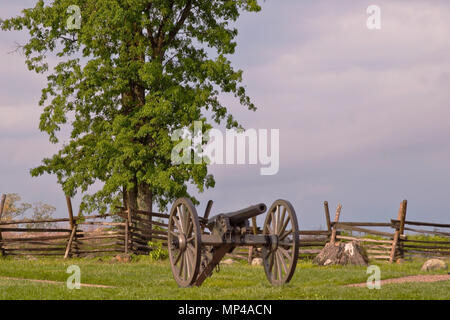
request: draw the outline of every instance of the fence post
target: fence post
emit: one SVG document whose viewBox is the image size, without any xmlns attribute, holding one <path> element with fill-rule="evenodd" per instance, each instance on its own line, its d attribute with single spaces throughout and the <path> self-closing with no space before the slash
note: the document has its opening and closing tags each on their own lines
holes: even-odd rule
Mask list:
<svg viewBox="0 0 450 320">
<path fill-rule="evenodd" d="M 66 201 L 68 209 L 70 226 L 71 230 L 72 230 L 70 235 L 69 238 L 64 257 L 64 259 L 66 259 L 70 256 L 72 244 L 76 235 L 77 227 L 74 221 L 73 213 L 73 209 L 71 199 L 70 197 L 66 195 Z"/>
<path fill-rule="evenodd" d="M 332 232 L 331 236 L 330 243 L 334 244 L 336 240 L 337 231 L 337 227 L 341 211 L 342 207 L 342 205 L 340 204 L 338 204 L 335 215 L 334 223 L 332 228 Z"/>
<path fill-rule="evenodd" d="M 7 196 L 6 194 L 2 194 L 0 205 L 0 220 L 2 219 L 4 208 L 6 201 L 6 196 Z"/>
<path fill-rule="evenodd" d="M 67 259 L 71 253 L 71 248 L 73 241 L 74 238 L 76 233 L 76 225 L 72 227 L 72 229 L 68 243 L 66 249 L 64 257 L 64 259 Z"/>
<path fill-rule="evenodd" d="M 400 252 L 400 256 L 403 260 L 404 256 L 403 245 L 403 240 L 405 224 L 407 211 L 407 200 L 403 200 L 403 206 L 402 215 L 400 221 L 399 240 Z"/>
<path fill-rule="evenodd" d="M 252 217 L 251 222 L 252 220 L 252 231 L 254 235 L 257 235 L 258 233 L 256 217 Z M 254 248 L 253 246 L 249 246 L 248 261 L 248 262 L 251 266 L 253 259 L 254 252 Z"/>
<path fill-rule="evenodd" d="M 256 217 L 252 217 L 252 230 L 254 235 L 257 235 L 258 233 L 258 229 L 257 224 Z"/>
<path fill-rule="evenodd" d="M 258 229 L 257 224 L 256 217 L 252 217 L 252 230 L 254 235 L 257 235 L 258 233 Z M 249 249 L 249 254 L 248 261 L 251 266 L 253 259 L 253 257 L 255 249 L 252 245 Z"/>
<path fill-rule="evenodd" d="M 400 248 L 399 244 L 402 240 L 400 239 L 404 232 L 404 226 L 406 217 L 407 205 L 407 200 L 403 200 L 400 205 L 400 207 L 398 213 L 397 219 L 400 223 L 394 234 L 394 238 L 392 244 L 392 245 L 389 262 L 392 263 L 394 262 L 396 256 L 397 248 L 401 249 Z M 402 249 L 401 251 L 400 249 L 401 257 L 403 257 Z"/>
<path fill-rule="evenodd" d="M 68 196 L 66 196 L 66 200 L 68 209 L 70 223 L 70 227 L 73 228 L 74 224 L 73 211 L 71 200 L 72 199 Z"/>
<path fill-rule="evenodd" d="M 331 235 L 332 230 L 331 228 L 331 224 L 329 208 L 328 203 L 327 201 L 324 201 L 324 206 L 326 221 L 327 225 L 327 229 L 330 235 Z"/>
<path fill-rule="evenodd" d="M 213 205 L 214 204 L 213 200 L 209 200 L 206 207 L 205 212 L 203 217 L 204 221 L 207 221 L 209 218 L 210 213 Z M 202 225 L 201 227 L 201 233 L 205 232 L 204 231 L 204 227 Z"/>
<path fill-rule="evenodd" d="M 248 264 L 252 265 L 250 264 L 252 264 L 253 256 L 253 250 L 254 250 L 253 246 L 249 246 L 248 249 Z"/>
<path fill-rule="evenodd" d="M 2 194 L 0 205 L 0 223 L 3 215 L 4 208 L 6 201 L 6 194 Z M 0 228 L 0 252 L 3 256 L 4 254 L 4 253 L 2 241 L 2 233 Z"/>
<path fill-rule="evenodd" d="M 149 240 L 150 241 L 153 242 L 153 212 L 151 212 L 149 216 L 149 227 L 148 232 L 149 239 L 150 240 L 146 239 L 147 244 Z M 145 235 L 144 236 L 145 238 Z"/>
<path fill-rule="evenodd" d="M 75 218 L 73 218 L 73 224 L 76 230 L 73 242 L 74 252 L 75 256 L 79 257 L 79 251 L 80 249 L 79 244 L 81 247 L 81 243 L 78 240 L 77 236 L 78 228 L 78 220 Z M 80 205 L 77 218 L 78 217 L 82 217 L 82 209 L 81 205 Z M 81 229 L 80 231 L 82 231 Z"/>
<path fill-rule="evenodd" d="M 125 224 L 125 239 L 124 246 L 125 248 L 124 253 L 127 254 L 128 254 L 128 250 L 129 234 L 129 223 L 128 219 L 126 219 Z"/>
<path fill-rule="evenodd" d="M 133 241 L 132 232 L 130 235 L 130 225 L 132 228 L 132 217 L 131 208 L 128 207 L 127 212 L 126 231 L 125 229 L 126 239 L 126 253 L 133 250 Z"/>
</svg>

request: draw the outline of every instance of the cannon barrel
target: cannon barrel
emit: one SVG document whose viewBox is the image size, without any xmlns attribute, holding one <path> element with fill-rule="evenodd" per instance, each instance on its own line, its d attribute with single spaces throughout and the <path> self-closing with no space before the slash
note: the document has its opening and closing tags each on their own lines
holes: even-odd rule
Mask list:
<svg viewBox="0 0 450 320">
<path fill-rule="evenodd" d="M 226 213 L 225 213 L 221 215 L 227 216 L 232 224 L 238 224 L 243 222 L 251 218 L 259 215 L 265 212 L 267 209 L 266 205 L 263 203 L 259 203 L 261 204 L 254 205 L 244 209 L 239 210 L 234 212 Z"/>
</svg>

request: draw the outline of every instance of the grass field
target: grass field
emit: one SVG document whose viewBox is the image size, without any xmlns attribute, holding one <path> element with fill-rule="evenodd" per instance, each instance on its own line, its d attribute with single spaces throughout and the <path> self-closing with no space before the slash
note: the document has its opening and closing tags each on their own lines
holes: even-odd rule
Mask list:
<svg viewBox="0 0 450 320">
<path fill-rule="evenodd" d="M 172 277 L 168 261 L 153 262 L 146 257 L 140 257 L 127 264 L 111 262 L 111 258 L 93 259 L 74 259 L 65 261 L 60 258 L 48 258 L 33 260 L 8 258 L 0 258 L 0 299 L 163 299 L 167 300 L 186 299 L 335 299 L 450 299 L 450 282 L 387 284 L 382 286 L 380 290 L 370 290 L 366 288 L 357 288 L 343 287 L 347 284 L 367 281 L 366 267 L 348 267 L 336 266 L 318 267 L 309 262 L 300 262 L 292 281 L 287 285 L 275 288 L 269 285 L 262 267 L 253 267 L 245 264 L 223 265 L 219 273 L 215 273 L 212 278 L 208 279 L 201 288 L 179 289 Z M 420 274 L 431 274 L 419 271 L 423 260 L 398 264 L 377 263 L 381 269 L 381 278 L 385 279 Z M 68 290 L 65 283 L 70 275 L 66 273 L 67 267 L 74 264 L 81 268 L 81 283 L 113 286 L 116 288 L 101 288 L 83 287 L 78 290 Z M 61 281 L 65 284 L 37 283 L 24 280 L 11 280 L 4 277 Z M 446 274 L 448 271 L 438 271 L 433 274 Z"/>
</svg>

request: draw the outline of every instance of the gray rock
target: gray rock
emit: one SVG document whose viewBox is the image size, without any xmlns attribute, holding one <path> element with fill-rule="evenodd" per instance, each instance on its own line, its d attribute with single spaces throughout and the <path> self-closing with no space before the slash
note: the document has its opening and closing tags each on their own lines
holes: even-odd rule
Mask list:
<svg viewBox="0 0 450 320">
<path fill-rule="evenodd" d="M 318 255 L 314 258 L 314 262 L 319 265 L 327 266 L 328 265 L 360 265 L 367 266 L 369 260 L 366 253 L 363 249 L 358 242 L 353 241 L 351 242 L 327 243 Z"/>
<path fill-rule="evenodd" d="M 132 259 L 131 255 L 127 254 L 122 254 L 118 255 L 114 258 L 111 260 L 114 262 L 128 263 L 131 262 Z"/>
<path fill-rule="evenodd" d="M 232 259 L 226 259 L 220 262 L 222 264 L 230 265 L 236 262 Z"/>
<path fill-rule="evenodd" d="M 423 265 L 421 269 L 423 271 L 439 270 L 448 268 L 447 264 L 442 260 L 438 259 L 428 259 Z"/>
<path fill-rule="evenodd" d="M 252 266 L 262 266 L 263 264 L 263 259 L 261 258 L 254 258 L 252 261 Z"/>
</svg>

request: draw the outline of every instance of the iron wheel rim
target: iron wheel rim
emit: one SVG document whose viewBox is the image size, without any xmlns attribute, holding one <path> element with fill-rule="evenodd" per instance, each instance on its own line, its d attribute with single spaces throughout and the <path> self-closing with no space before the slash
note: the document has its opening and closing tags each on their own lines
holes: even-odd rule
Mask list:
<svg viewBox="0 0 450 320">
<path fill-rule="evenodd" d="M 171 265 L 172 273 L 176 281 L 180 287 L 189 287 L 193 285 L 198 275 L 201 257 L 200 234 L 200 227 L 197 212 L 191 200 L 187 198 L 180 198 L 173 204 L 169 218 L 168 237 L 168 244 L 169 258 Z"/>
<path fill-rule="evenodd" d="M 291 280 L 296 268 L 298 258 L 299 238 L 297 217 L 294 209 L 291 203 L 285 200 L 277 200 L 271 206 L 267 214 L 263 229 L 263 234 L 271 237 L 270 246 L 263 247 L 263 256 L 265 273 L 269 281 L 273 285 L 277 286 L 285 284 Z"/>
</svg>

